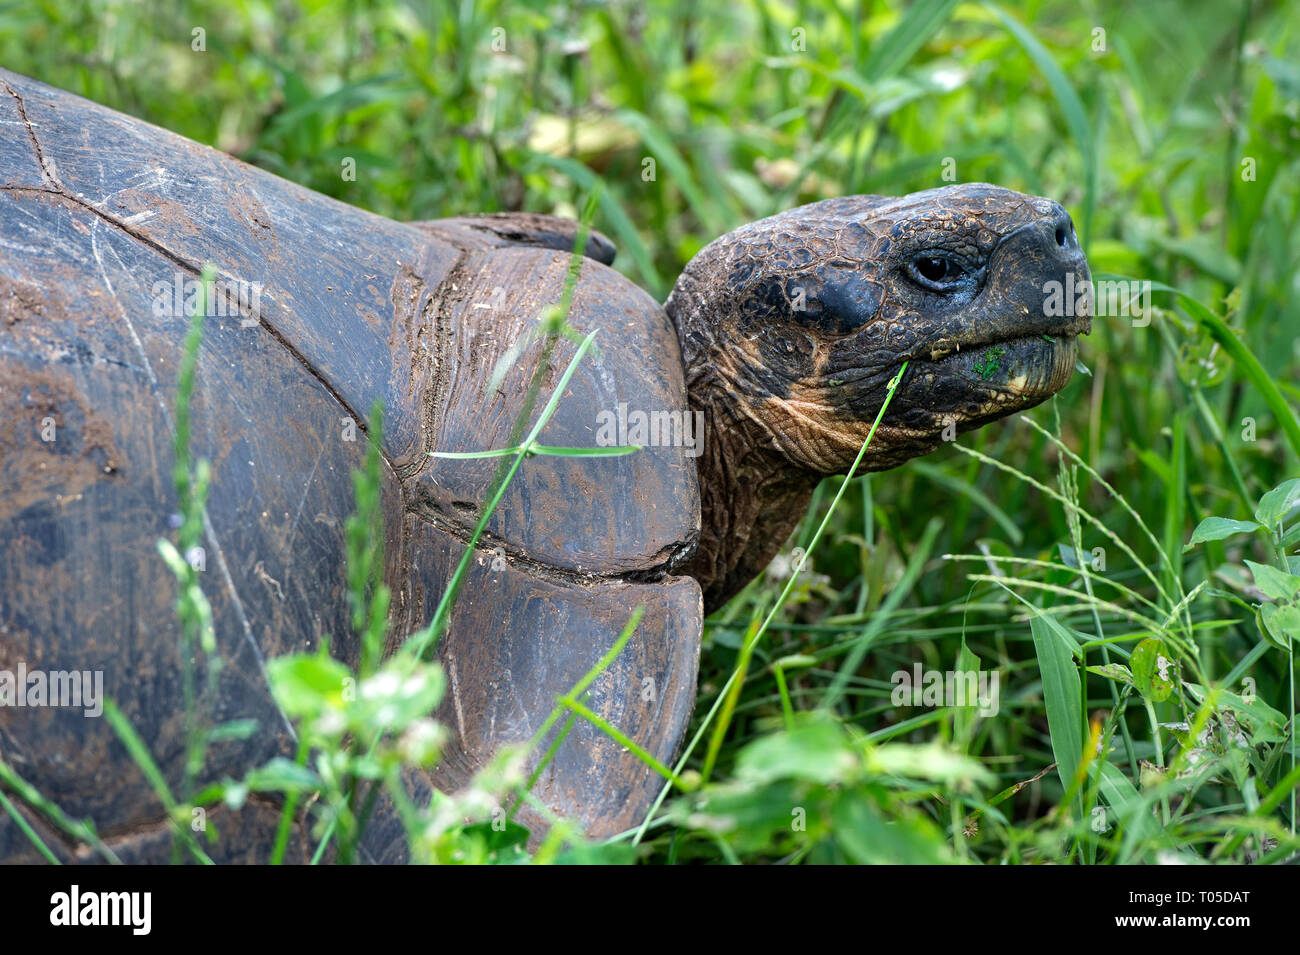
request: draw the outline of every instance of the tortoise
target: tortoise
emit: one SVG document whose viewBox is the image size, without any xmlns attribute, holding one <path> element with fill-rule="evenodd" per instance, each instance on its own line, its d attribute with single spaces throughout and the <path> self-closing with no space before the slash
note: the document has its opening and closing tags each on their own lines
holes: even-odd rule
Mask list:
<svg viewBox="0 0 1300 955">
<path fill-rule="evenodd" d="M 207 774 L 235 776 L 295 748 L 293 727 L 276 708 L 265 681 L 266 660 L 334 638 L 330 652 L 352 663 L 343 524 L 354 506 L 349 474 L 365 456 L 365 411 L 383 402 L 383 514 L 394 641 L 425 625 L 470 537 L 496 462 L 431 455 L 503 448 L 535 371 L 550 394 L 575 347 L 561 338 L 547 367 L 532 334 L 539 309 L 560 299 L 577 227 L 565 219 L 519 212 L 401 224 L 343 204 L 153 126 L 16 74 L 0 71 L 0 202 L 0 671 L 94 671 L 174 784 L 184 769 L 179 645 L 172 577 L 155 550 L 178 506 L 171 480 L 175 383 L 187 327 L 178 298 L 209 261 L 243 309 L 207 320 L 192 408 L 192 449 L 213 463 L 202 568 L 222 660 L 214 719 L 256 718 L 259 732 L 212 748 Z M 580 334 L 599 328 L 598 348 L 581 362 L 540 438 L 548 445 L 647 444 L 640 452 L 616 457 L 538 457 L 524 463 L 489 522 L 438 653 L 450 687 L 437 714 L 455 737 L 438 770 L 411 785 L 455 789 L 504 745 L 528 739 L 556 702 L 614 643 L 635 605 L 646 610 L 626 649 L 590 689 L 587 704 L 662 762 L 678 753 L 692 708 L 703 619 L 766 567 L 802 516 L 820 479 L 847 471 L 904 360 L 909 367 L 861 465 L 864 470 L 890 469 L 960 433 L 1044 401 L 1070 379 L 1088 308 L 1052 316 L 1043 301 L 1052 282 L 1086 286 L 1089 274 L 1068 213 L 1057 202 L 985 184 L 959 184 L 899 197 L 856 195 L 823 200 L 748 224 L 710 243 L 689 262 L 663 306 L 613 268 L 614 246 L 595 232 L 587 239 L 568 321 Z M 67 707 L 1 707 L 0 750 L 8 764 L 72 817 L 87 818 L 125 861 L 163 859 L 169 841 L 163 807 L 106 722 Z M 599 729 L 579 720 L 533 791 L 546 806 L 602 837 L 636 824 L 660 789 L 661 779 Z M 281 810 L 255 798 L 237 812 L 216 808 L 218 861 L 264 861 Z M 378 822 L 367 832 L 366 859 L 402 859 L 401 830 Z M 21 803 L 18 810 L 61 858 L 92 858 Z M 17 823 L 0 813 L 0 861 L 36 857 Z M 632 423 L 658 420 L 658 440 L 626 442 Z M 518 358 L 492 390 L 492 375 L 513 347 Z M 305 853 L 310 841 L 297 831 L 292 852 Z"/>
</svg>

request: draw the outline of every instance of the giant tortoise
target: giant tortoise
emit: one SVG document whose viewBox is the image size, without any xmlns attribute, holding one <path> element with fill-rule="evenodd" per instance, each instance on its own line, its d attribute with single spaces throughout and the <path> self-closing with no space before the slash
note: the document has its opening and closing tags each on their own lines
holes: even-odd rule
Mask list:
<svg viewBox="0 0 1300 955">
<path fill-rule="evenodd" d="M 224 666 L 211 703 L 217 719 L 256 718 L 259 732 L 213 746 L 206 772 L 234 777 L 294 748 L 294 727 L 277 710 L 264 679 L 267 659 L 333 638 L 332 653 L 352 662 L 344 536 L 369 408 L 383 402 L 383 501 L 391 632 L 397 640 L 426 624 L 470 536 L 498 462 L 431 455 L 504 448 L 544 349 L 533 335 L 539 310 L 561 298 L 576 226 L 558 218 L 518 213 L 401 224 L 344 204 L 147 124 L 10 72 L 0 75 L 0 673 L 94 671 L 174 784 L 184 770 L 181 665 L 172 576 L 155 549 L 177 507 L 172 474 L 175 386 L 187 325 L 178 299 L 208 262 L 241 309 L 208 319 L 192 409 L 192 448 L 213 465 L 204 521 L 205 580 Z M 802 516 L 818 480 L 848 469 L 904 360 L 909 367 L 861 466 L 890 469 L 953 436 L 1045 400 L 1069 380 L 1087 314 L 1046 315 L 1049 283 L 1086 284 L 1088 270 L 1067 212 L 1056 202 L 978 183 L 890 198 L 865 194 L 828 199 L 749 224 L 712 242 L 689 263 L 663 307 L 611 267 L 614 247 L 594 233 L 587 242 L 568 321 L 579 333 L 599 329 L 598 348 L 579 365 L 541 439 L 553 447 L 643 442 L 644 450 L 621 457 L 537 457 L 525 463 L 492 516 L 438 652 L 450 687 L 437 715 L 455 737 L 437 773 L 412 785 L 455 789 L 503 745 L 527 740 L 572 685 L 610 648 L 636 605 L 645 615 L 625 651 L 589 690 L 588 705 L 663 762 L 678 752 L 693 704 L 702 619 L 764 569 Z M 8 766 L 71 816 L 88 819 L 125 860 L 166 858 L 167 819 L 150 785 L 105 721 L 67 707 L 22 707 L 0 706 L 0 751 Z M 603 731 L 580 720 L 534 788 L 543 804 L 603 837 L 639 821 L 662 781 Z M 254 799 L 220 825 L 214 859 L 265 860 L 280 807 Z M 50 846 L 70 861 L 92 857 L 21 800 L 10 801 Z M 31 843 L 8 813 L 0 813 L 0 861 L 35 857 Z M 402 859 L 401 832 L 378 824 L 364 846 L 367 859 Z M 541 375 L 548 395 L 575 349 L 562 338 Z"/>
</svg>

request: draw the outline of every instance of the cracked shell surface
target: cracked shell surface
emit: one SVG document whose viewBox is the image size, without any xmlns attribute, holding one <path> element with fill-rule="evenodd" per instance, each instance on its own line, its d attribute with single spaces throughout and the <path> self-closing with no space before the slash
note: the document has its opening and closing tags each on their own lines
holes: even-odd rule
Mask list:
<svg viewBox="0 0 1300 955">
<path fill-rule="evenodd" d="M 224 668 L 208 704 L 213 720 L 256 719 L 256 735 L 213 745 L 203 779 L 237 778 L 273 757 L 294 754 L 294 732 L 269 695 L 263 671 L 268 657 L 314 648 L 328 634 L 334 655 L 355 665 L 346 594 L 344 523 L 354 507 L 350 474 L 364 456 L 363 418 L 377 399 L 385 404 L 383 492 L 392 632 L 398 639 L 426 623 L 474 523 L 491 472 L 480 463 L 432 459 L 429 451 L 497 448 L 522 405 L 522 388 L 540 361 L 539 343 L 524 348 L 505 388 L 483 393 L 497 359 L 530 332 L 538 310 L 559 299 L 567 260 L 563 231 L 524 242 L 501 224 L 400 224 L 321 196 L 178 136 L 15 74 L 0 75 L 0 476 L 0 669 L 96 670 L 175 788 L 182 777 L 184 734 L 174 583 L 155 549 L 177 507 L 171 478 L 174 392 L 187 324 L 170 290 L 214 262 L 221 280 L 259 289 L 260 314 L 208 318 L 193 402 L 192 451 L 212 462 L 203 576 Z M 529 460 L 489 525 L 484 546 L 504 560 L 477 563 L 440 650 L 452 684 L 439 715 L 459 736 L 436 778 L 412 774 L 412 791 L 458 787 L 501 746 L 525 741 L 564 693 L 609 649 L 637 604 L 647 612 L 625 653 L 593 688 L 592 705 L 662 760 L 671 760 L 692 705 L 702 609 L 698 584 L 673 572 L 700 532 L 695 464 L 680 447 L 618 458 Z M 168 840 L 155 838 L 164 811 L 106 722 L 70 708 L 0 708 L 0 751 L 13 769 L 73 817 L 92 819 L 103 838 L 139 861 L 166 861 Z M 584 361 L 540 440 L 550 445 L 592 445 L 596 410 L 623 404 L 650 409 L 686 408 L 681 360 L 671 323 L 652 300 L 598 260 L 585 261 L 571 318 L 581 332 L 600 327 L 599 351 Z M 599 734 L 585 728 L 568 739 L 536 790 L 543 802 L 601 836 L 634 822 L 660 789 L 657 775 Z M 273 828 L 255 822 L 264 808 L 251 804 L 221 825 L 216 857 L 247 861 L 268 856 Z M 394 862 L 405 852 L 395 818 L 381 805 L 363 848 L 368 859 Z M 11 817 L 0 814 L 0 861 L 26 858 L 32 848 Z M 547 396 L 574 351 L 563 341 L 540 380 Z M 82 857 L 30 809 L 20 810 L 69 860 Z M 587 253 L 606 262 L 612 251 L 593 239 Z"/>
</svg>

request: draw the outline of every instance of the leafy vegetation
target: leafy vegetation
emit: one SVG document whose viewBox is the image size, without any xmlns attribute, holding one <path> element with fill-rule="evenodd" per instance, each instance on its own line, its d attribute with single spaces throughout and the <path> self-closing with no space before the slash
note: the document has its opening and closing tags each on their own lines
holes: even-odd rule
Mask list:
<svg viewBox="0 0 1300 955">
<path fill-rule="evenodd" d="M 1097 319 L 1081 350 L 1087 367 L 1051 404 L 982 430 L 899 470 L 824 486 L 784 558 L 707 624 L 694 726 L 662 800 L 637 830 L 596 848 L 562 826 L 536 856 L 654 861 L 1279 862 L 1296 854 L 1295 644 L 1300 638 L 1300 243 L 1300 73 L 1295 19 L 1285 2 L 1090 4 L 751 2 L 707 9 L 666 0 L 602 3 L 175 3 L 152 12 L 127 4 L 35 0 L 0 10 L 0 52 L 6 65 L 221 148 L 307 186 L 400 220 L 517 208 L 571 215 L 600 187 L 593 223 L 620 245 L 619 268 L 662 300 L 683 263 L 722 231 L 801 202 L 858 191 L 897 194 L 956 181 L 988 181 L 1061 200 L 1072 212 L 1095 275 L 1151 282 L 1145 314 Z M 317 793 L 337 859 L 351 857 L 370 782 L 384 789 L 399 768 L 436 758 L 439 733 L 423 717 L 441 685 L 435 667 L 371 652 L 355 675 L 323 656 L 280 663 L 276 691 L 317 755 L 242 782 L 288 793 Z M 454 807 L 422 807 L 420 859 L 513 862 L 525 857 L 516 827 L 492 825 L 495 809 L 527 784 L 508 760 Z M 926 672 L 983 671 L 999 676 L 997 711 L 898 697 L 892 678 L 919 663 Z M 366 516 L 375 501 L 363 477 L 349 554 L 359 638 L 375 651 L 382 601 Z M 398 713 L 369 705 L 399 664 L 428 668 Z M 201 603 L 184 603 L 187 639 L 203 646 Z M 351 701 L 322 690 L 351 677 L 361 689 Z M 557 704 L 556 722 L 578 712 L 581 689 Z M 388 740 L 369 752 L 343 740 Z"/>
</svg>

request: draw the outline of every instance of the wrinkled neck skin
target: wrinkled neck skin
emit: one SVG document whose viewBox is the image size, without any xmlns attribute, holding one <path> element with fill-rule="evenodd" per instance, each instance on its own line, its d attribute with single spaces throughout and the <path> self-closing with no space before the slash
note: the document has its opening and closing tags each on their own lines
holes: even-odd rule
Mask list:
<svg viewBox="0 0 1300 955">
<path fill-rule="evenodd" d="M 717 609 L 761 573 L 802 519 L 820 476 L 812 472 L 792 468 L 769 431 L 739 407 L 713 365 L 688 366 L 688 395 L 691 409 L 704 415 L 704 449 L 697 462 L 701 495 L 702 529 L 697 551 L 681 570 L 699 580 L 707 613 Z"/>
<path fill-rule="evenodd" d="M 791 376 L 800 364 L 771 361 L 770 341 L 765 351 L 713 318 L 728 303 L 716 301 L 716 284 L 699 281 L 688 272 L 681 277 L 664 307 L 675 323 L 682 352 L 690 408 L 704 417 L 703 450 L 697 461 L 702 517 L 701 537 L 696 552 L 679 570 L 696 578 L 703 590 L 706 613 L 718 608 L 767 567 L 805 515 L 815 487 L 826 476 L 847 473 L 863 445 L 897 366 L 891 362 L 860 370 L 850 387 L 837 380 L 833 385 Z M 898 421 L 883 421 L 858 472 L 886 470 L 933 449 L 940 438 L 909 429 Z M 861 393 L 860 411 L 845 416 L 837 406 L 848 386 Z M 790 337 L 790 348 L 800 348 L 797 337 Z"/>
<path fill-rule="evenodd" d="M 707 613 L 717 609 L 765 569 L 803 517 L 822 474 L 819 470 L 799 466 L 796 462 L 810 450 L 790 447 L 790 440 L 776 424 L 782 416 L 775 413 L 765 382 L 755 379 L 753 363 L 746 360 L 746 350 L 726 347 L 714 339 L 714 327 L 699 313 L 710 304 L 691 291 L 689 279 L 682 278 L 665 307 L 677 326 L 685 367 L 690 410 L 703 414 L 703 450 L 697 461 L 701 497 L 702 527 L 697 551 L 680 570 L 700 581 Z"/>
</svg>

